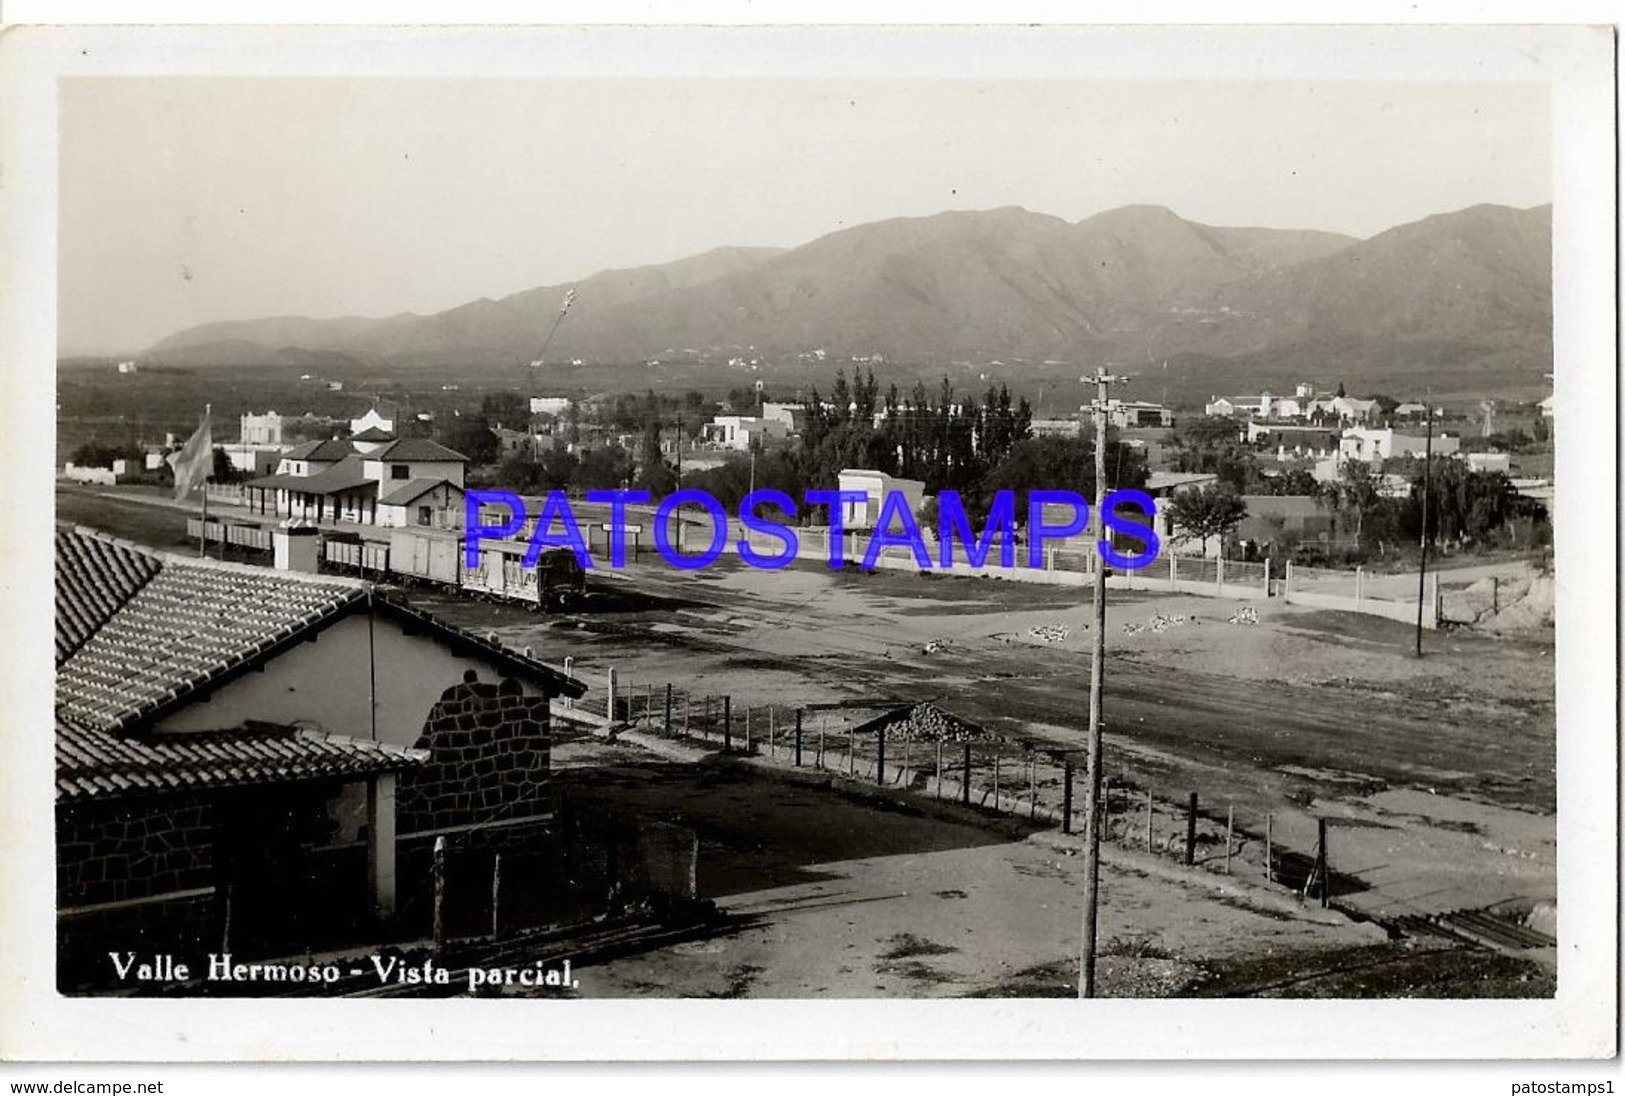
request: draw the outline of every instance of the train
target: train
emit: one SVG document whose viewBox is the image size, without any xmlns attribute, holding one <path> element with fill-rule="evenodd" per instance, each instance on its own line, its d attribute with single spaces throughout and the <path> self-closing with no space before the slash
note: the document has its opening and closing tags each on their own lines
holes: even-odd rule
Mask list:
<svg viewBox="0 0 1625 1096">
<path fill-rule="evenodd" d="M 352 533 L 332 532 L 323 534 L 322 561 L 334 570 L 411 585 L 438 586 L 462 591 L 481 599 L 518 604 L 534 611 L 567 611 L 581 607 L 588 597 L 586 573 L 573 552 L 565 548 L 543 549 L 534 567 L 525 567 L 522 561 L 528 547 L 526 540 L 480 540 L 477 551 L 478 566 L 467 566 L 464 535 L 460 530 L 410 526 L 390 528 L 388 541 L 369 540 Z"/>
</svg>

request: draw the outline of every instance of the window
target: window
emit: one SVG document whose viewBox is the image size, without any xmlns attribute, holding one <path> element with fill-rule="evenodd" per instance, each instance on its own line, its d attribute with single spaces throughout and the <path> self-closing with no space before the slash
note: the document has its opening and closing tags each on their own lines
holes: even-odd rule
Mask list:
<svg viewBox="0 0 1625 1096">
<path fill-rule="evenodd" d="M 390 468 L 390 478 L 393 480 L 404 480 L 410 478 L 410 470 L 409 465 L 403 464 L 392 464 Z"/>
<path fill-rule="evenodd" d="M 426 527 L 432 523 L 432 506 L 424 505 L 417 506 L 418 524 Z"/>
</svg>

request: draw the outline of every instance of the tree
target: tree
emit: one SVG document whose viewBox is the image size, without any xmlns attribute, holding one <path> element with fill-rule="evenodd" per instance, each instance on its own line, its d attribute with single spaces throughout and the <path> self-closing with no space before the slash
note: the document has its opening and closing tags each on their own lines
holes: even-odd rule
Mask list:
<svg viewBox="0 0 1625 1096">
<path fill-rule="evenodd" d="M 223 484 L 241 482 L 247 478 L 245 474 L 233 465 L 224 449 L 217 446 L 212 449 L 212 469 L 210 475 L 211 482 Z"/>
<path fill-rule="evenodd" d="M 498 439 L 484 416 L 476 414 L 455 417 L 442 427 L 441 443 L 469 458 L 470 462 L 476 465 L 495 463 L 499 455 L 499 444 Z"/>
<path fill-rule="evenodd" d="M 1246 504 L 1226 483 L 1214 483 L 1199 489 L 1189 490 L 1176 494 L 1167 507 L 1166 512 L 1170 526 L 1176 526 L 1186 534 L 1200 537 L 1204 557 L 1209 537 L 1220 537 L 1222 550 L 1223 539 L 1247 516 Z"/>
<path fill-rule="evenodd" d="M 488 392 L 482 398 L 480 413 L 488 421 L 504 425 L 511 429 L 520 429 L 528 424 L 530 417 L 528 399 L 516 392 L 504 391 Z"/>
<path fill-rule="evenodd" d="M 1339 509 L 1350 510 L 1356 515 L 1356 542 L 1363 544 L 1367 516 L 1377 510 L 1383 501 L 1380 490 L 1382 482 L 1380 476 L 1368 462 L 1350 459 L 1343 462 L 1339 469 L 1339 478 L 1330 486 L 1331 493 Z"/>
<path fill-rule="evenodd" d="M 591 450 L 584 454 L 572 477 L 572 486 L 580 491 L 621 489 L 633 477 L 633 455 L 618 445 L 612 444 Z"/>
</svg>

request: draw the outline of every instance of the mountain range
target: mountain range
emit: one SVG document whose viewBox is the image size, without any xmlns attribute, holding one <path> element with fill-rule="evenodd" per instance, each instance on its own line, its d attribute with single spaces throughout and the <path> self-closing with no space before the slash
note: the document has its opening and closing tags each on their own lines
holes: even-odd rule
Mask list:
<svg viewBox="0 0 1625 1096">
<path fill-rule="evenodd" d="M 1442 371 L 1538 384 L 1551 361 L 1551 206 L 1521 210 L 1487 204 L 1433 216 L 1361 240 L 1332 232 L 1217 227 L 1192 222 L 1160 206 L 1118 208 L 1075 222 L 1014 207 L 887 220 L 846 228 L 792 249 L 722 248 L 669 264 L 600 272 L 572 285 L 544 286 L 427 315 L 324 319 L 281 317 L 209 323 L 167 336 L 142 355 L 149 360 L 188 365 L 345 361 L 445 368 L 516 365 L 535 359 L 569 287 L 576 295 L 547 352 L 547 360 L 622 363 L 669 357 L 792 359 L 818 350 L 925 365 L 989 361 L 1087 365 L 1104 360 L 1172 362 L 1177 371 L 1221 380 L 1286 368 L 1338 366 L 1350 378 Z"/>
</svg>

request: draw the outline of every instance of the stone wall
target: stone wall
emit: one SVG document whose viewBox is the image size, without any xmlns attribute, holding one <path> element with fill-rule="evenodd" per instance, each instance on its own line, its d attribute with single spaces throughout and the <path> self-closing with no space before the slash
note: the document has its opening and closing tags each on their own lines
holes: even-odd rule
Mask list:
<svg viewBox="0 0 1625 1096">
<path fill-rule="evenodd" d="M 415 747 L 431 751 L 429 762 L 402 775 L 398 796 L 398 832 L 401 836 L 450 827 L 475 825 L 526 817 L 545 809 L 544 786 L 550 765 L 550 707 L 546 696 L 527 696 L 513 678 L 499 684 L 478 682 L 470 670 L 463 683 L 446 690 L 432 709 Z"/>
<path fill-rule="evenodd" d="M 213 885 L 214 823 L 210 802 L 196 793 L 61 805 L 56 809 L 58 906 L 68 907 L 123 901 Z"/>
</svg>

